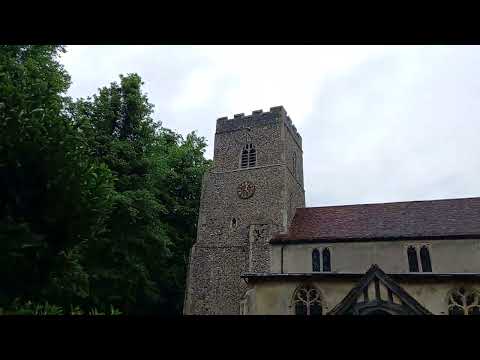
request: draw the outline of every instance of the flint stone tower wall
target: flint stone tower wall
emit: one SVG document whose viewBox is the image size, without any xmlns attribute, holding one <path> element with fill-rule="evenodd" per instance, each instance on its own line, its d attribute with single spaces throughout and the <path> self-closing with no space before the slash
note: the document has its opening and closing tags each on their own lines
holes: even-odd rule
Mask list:
<svg viewBox="0 0 480 360">
<path fill-rule="evenodd" d="M 191 250 L 184 307 L 184 314 L 219 314 L 234 315 L 240 313 L 240 301 L 248 288 L 240 276 L 246 272 L 265 272 L 271 270 L 271 247 L 268 242 L 274 232 L 286 232 L 297 207 L 305 207 L 303 176 L 302 140 L 283 107 L 272 107 L 269 112 L 255 111 L 251 115 L 237 114 L 233 119 L 221 118 L 217 120 L 214 148 L 214 164 L 203 180 L 198 226 L 197 239 Z M 246 144 L 252 144 L 256 151 L 256 163 L 254 167 L 240 168 L 241 152 Z M 252 196 L 246 199 L 239 198 L 237 186 L 246 181 L 254 185 L 255 190 Z"/>
</svg>

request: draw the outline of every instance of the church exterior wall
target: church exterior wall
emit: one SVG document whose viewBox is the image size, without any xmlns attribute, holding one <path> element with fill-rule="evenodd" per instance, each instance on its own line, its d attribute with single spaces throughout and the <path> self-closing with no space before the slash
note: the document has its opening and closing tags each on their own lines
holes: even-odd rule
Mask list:
<svg viewBox="0 0 480 360">
<path fill-rule="evenodd" d="M 452 273 L 465 273 L 480 272 L 480 239 L 451 239 L 439 240 L 396 240 L 359 242 L 330 242 L 311 244 L 301 244 L 273 245 L 273 251 L 272 272 L 277 273 L 282 272 L 282 245 L 283 247 L 283 272 L 300 273 L 312 271 L 312 251 L 316 248 L 320 250 L 327 246 L 331 252 L 331 272 L 363 272 L 372 264 L 377 264 L 388 273 L 409 273 L 407 254 L 407 248 L 411 245 L 418 246 L 427 245 L 429 249 L 433 272 Z"/>
<path fill-rule="evenodd" d="M 249 225 L 267 222 L 276 226 L 281 226 L 283 222 L 282 213 L 276 209 L 281 209 L 284 200 L 282 195 L 285 190 L 284 180 L 284 168 L 280 166 L 268 166 L 251 169 L 245 169 L 219 174 L 211 172 L 208 176 L 203 191 L 206 195 L 202 200 L 199 219 L 198 240 L 203 244 L 228 245 L 247 245 Z M 255 195 L 248 199 L 239 200 L 237 194 L 237 187 L 239 183 L 250 180 L 255 183 Z M 232 228 L 231 219 L 236 218 L 236 226 Z M 273 209 L 269 213 L 264 209 Z M 272 187 L 275 191 L 271 191 Z"/>
<path fill-rule="evenodd" d="M 193 246 L 189 268 L 190 278 L 189 283 L 190 299 L 196 299 L 195 304 L 187 304 L 189 313 L 214 314 L 238 314 L 239 302 L 246 289 L 244 282 L 240 277 L 243 273 L 251 271 L 268 271 L 270 267 L 270 252 L 269 235 L 258 241 L 250 241 L 252 230 L 265 225 L 267 234 L 281 230 L 283 222 L 283 215 L 281 211 L 266 212 L 265 208 L 282 209 L 284 186 L 284 167 L 272 166 L 254 169 L 233 171 L 220 174 L 210 173 L 204 183 L 203 193 L 207 195 L 202 200 L 203 211 L 200 211 L 197 239 L 197 243 Z M 237 185 L 246 180 L 255 181 L 255 195 L 239 202 L 237 195 Z M 232 218 L 236 218 L 236 226 L 232 226 Z M 275 193 L 270 192 L 272 188 L 276 189 Z"/>
<path fill-rule="evenodd" d="M 286 165 L 286 172 L 285 176 L 286 186 L 286 197 L 285 202 L 286 210 L 287 224 L 290 224 L 295 213 L 296 207 L 305 207 L 304 179 L 303 178 L 303 159 L 302 142 L 300 137 L 296 132 L 289 118 L 283 125 L 283 134 L 285 147 L 283 160 Z"/>
<path fill-rule="evenodd" d="M 415 313 L 447 314 L 447 293 L 454 288 L 466 284 L 457 279 L 463 277 L 480 290 L 480 245 L 480 239 L 459 238 L 455 239 L 364 240 L 282 243 L 270 243 L 273 234 L 286 233 L 298 207 L 305 207 L 302 140 L 283 107 L 273 107 L 269 112 L 255 111 L 250 115 L 238 114 L 232 119 L 218 118 L 215 137 L 213 166 L 203 179 L 196 241 L 191 250 L 184 307 L 184 314 L 249 314 L 276 315 L 292 313 L 292 296 L 301 283 L 299 279 L 308 279 L 321 291 L 323 312 L 328 312 L 341 302 L 369 267 L 375 276 L 391 275 L 399 279 L 398 285 L 408 293 L 407 299 L 418 301 L 413 308 Z M 423 245 L 428 247 L 433 271 L 419 277 L 409 273 L 407 247 L 414 246 L 419 251 Z M 321 251 L 326 247 L 330 250 L 331 272 L 312 274 L 312 251 L 317 248 Z M 435 218 L 435 212 L 415 213 L 403 223 L 407 226 L 415 219 L 423 219 L 426 213 Z M 376 300 L 381 301 L 380 292 L 387 291 L 388 298 L 392 296 L 392 287 L 385 290 L 378 289 L 378 278 L 374 290 Z M 446 222 L 465 218 L 462 208 L 457 206 L 451 211 L 460 211 L 460 215 Z M 297 293 L 316 294 L 316 290 L 307 288 Z M 379 229 L 388 228 L 389 224 L 380 220 Z M 335 311 L 349 309 L 343 302 Z M 363 287 L 366 300 L 371 289 Z M 439 217 L 439 227 L 447 226 Z M 351 313 L 362 313 L 357 306 Z M 410 234 L 420 234 L 422 230 L 414 230 Z M 460 277 L 446 273 L 464 273 Z M 373 234 L 364 230 L 365 238 Z M 330 234 L 333 238 L 342 236 L 338 234 Z M 242 152 L 245 148 L 244 155 L 241 169 Z M 307 304 L 310 300 L 299 299 Z M 249 281 L 248 286 L 242 275 Z M 282 241 L 290 241 L 284 236 Z"/>
<path fill-rule="evenodd" d="M 215 137 L 214 156 L 214 166 L 213 170 L 216 172 L 230 171 L 239 169 L 241 151 L 246 142 L 250 142 L 254 144 L 257 152 L 257 162 L 258 166 L 279 164 L 283 163 L 282 158 L 283 148 L 282 143 L 280 122 L 277 121 L 252 128 L 248 133 L 240 129 L 229 132 L 219 132 L 217 127 L 217 132 Z M 228 120 L 233 122 L 234 120 Z"/>
<path fill-rule="evenodd" d="M 295 290 L 303 282 L 284 280 L 272 281 L 257 282 L 251 286 L 250 297 L 249 302 L 250 306 L 245 313 L 251 315 L 294 315 L 294 309 L 292 306 L 292 301 Z M 480 290 L 480 281 L 443 280 L 439 279 L 434 281 L 404 281 L 398 281 L 398 284 L 434 315 L 448 315 L 448 293 L 453 289 L 465 286 Z M 332 279 L 309 282 L 319 289 L 322 297 L 322 305 L 324 314 L 334 308 L 341 301 L 358 282 L 351 279 Z"/>
<path fill-rule="evenodd" d="M 214 164 L 203 180 L 198 223 L 197 240 L 191 250 L 187 279 L 187 287 L 184 309 L 184 314 L 239 314 L 241 300 L 247 288 L 240 275 L 247 272 L 266 272 L 271 270 L 271 245 L 269 241 L 273 233 L 286 231 L 296 207 L 305 207 L 303 185 L 301 145 L 301 138 L 293 126 L 283 107 L 275 107 L 268 113 L 254 112 L 250 117 L 239 114 L 232 119 L 222 118 L 217 120 L 214 150 Z M 256 151 L 256 164 L 252 167 L 240 168 L 241 152 L 246 144 L 252 144 Z M 237 187 L 247 181 L 254 185 L 255 190 L 252 196 L 240 199 Z M 297 179 L 292 174 L 293 164 L 291 160 L 294 151 L 296 155 Z"/>
</svg>

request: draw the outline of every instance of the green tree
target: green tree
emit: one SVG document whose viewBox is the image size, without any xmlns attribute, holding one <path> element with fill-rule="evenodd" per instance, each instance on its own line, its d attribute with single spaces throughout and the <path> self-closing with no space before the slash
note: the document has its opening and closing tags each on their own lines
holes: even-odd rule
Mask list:
<svg viewBox="0 0 480 360">
<path fill-rule="evenodd" d="M 113 178 L 107 166 L 100 164 L 88 154 L 88 146 L 65 110 L 65 93 L 70 83 L 70 78 L 58 61 L 58 57 L 65 50 L 60 46 L 2 46 L 0 48 L 0 185 L 2 189 L 0 193 L 0 276 L 2 296 L 1 303 L 7 304 L 17 297 L 40 301 L 49 300 L 54 303 L 68 303 L 86 298 L 89 293 L 89 277 L 81 263 L 81 248 L 101 236 L 111 208 L 113 189 Z"/>
<path fill-rule="evenodd" d="M 108 236 L 89 256 L 95 267 L 92 277 L 96 279 L 95 293 L 101 294 L 98 300 L 112 302 L 128 313 L 181 313 L 189 249 L 195 236 L 202 176 L 209 163 L 204 157 L 206 144 L 204 139 L 191 132 L 186 139 L 152 120 L 153 106 L 142 91 L 142 80 L 136 73 L 120 77 L 120 83 L 115 82 L 103 88 L 92 98 L 80 99 L 72 112 L 83 133 L 88 135 L 92 156 L 106 164 L 118 180 L 115 186 L 116 194 L 111 218 L 108 224 Z M 102 257 L 95 261 L 95 254 Z"/>
<path fill-rule="evenodd" d="M 153 107 L 141 91 L 142 81 L 138 75 L 132 74 L 125 77 L 120 75 L 120 84 L 114 83 L 99 90 L 99 94 L 86 100 L 80 99 L 72 113 L 83 133 L 87 134 L 92 156 L 107 166 L 117 178 L 111 216 L 107 224 L 107 236 L 88 251 L 89 267 L 92 274 L 91 284 L 95 289 L 94 306 L 106 302 L 113 303 L 121 307 L 127 313 L 139 308 L 138 299 L 144 299 L 148 302 L 155 303 L 160 295 L 158 287 L 151 279 L 152 264 L 169 255 L 170 242 L 161 219 L 167 209 L 156 199 L 151 179 L 152 163 L 149 158 L 155 139 L 156 127 L 151 117 Z"/>
<path fill-rule="evenodd" d="M 212 162 L 204 157 L 206 145 L 205 139 L 193 133 L 188 134 L 185 138 L 163 127 L 159 132 L 152 156 L 155 170 L 152 174 L 152 181 L 156 190 L 156 196 L 167 210 L 162 219 L 166 225 L 166 230 L 171 243 L 170 249 L 172 254 L 165 262 L 157 264 L 157 269 L 154 273 L 156 283 L 165 295 L 166 300 L 161 310 L 162 313 L 181 313 L 183 302 L 189 252 L 196 236 L 202 177 Z"/>
<path fill-rule="evenodd" d="M 142 79 L 136 74 L 130 74 L 102 89 L 91 98 L 74 101 L 64 95 L 70 84 L 70 78 L 57 59 L 65 49 L 61 46 L 0 46 L 0 199 L 0 308 L 11 313 L 71 313 L 119 314 L 118 308 L 125 314 L 146 313 L 181 314 L 189 249 L 195 237 L 202 177 L 211 162 L 204 158 L 205 140 L 193 133 L 183 137 L 153 121 L 153 106 L 142 91 Z"/>
</svg>

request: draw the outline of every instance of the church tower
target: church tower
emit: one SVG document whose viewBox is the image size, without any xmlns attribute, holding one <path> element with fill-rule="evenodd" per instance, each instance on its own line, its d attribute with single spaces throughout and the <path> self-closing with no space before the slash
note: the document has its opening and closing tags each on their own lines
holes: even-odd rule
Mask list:
<svg viewBox="0 0 480 360">
<path fill-rule="evenodd" d="M 233 119 L 221 118 L 217 120 L 215 137 L 213 166 L 203 179 L 198 226 L 197 240 L 191 249 L 184 309 L 184 314 L 239 314 L 241 299 L 247 289 L 245 282 L 239 277 L 245 272 L 270 272 L 271 249 L 269 242 L 272 234 L 286 232 L 297 207 L 305 207 L 303 175 L 302 139 L 282 106 L 271 108 L 269 112 L 255 111 L 250 115 L 238 114 Z"/>
</svg>

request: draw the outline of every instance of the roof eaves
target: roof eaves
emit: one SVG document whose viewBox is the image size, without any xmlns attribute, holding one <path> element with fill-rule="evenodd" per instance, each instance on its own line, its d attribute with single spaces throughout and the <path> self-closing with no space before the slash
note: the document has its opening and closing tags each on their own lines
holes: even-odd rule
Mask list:
<svg viewBox="0 0 480 360">
<path fill-rule="evenodd" d="M 312 238 L 304 237 L 273 237 L 270 241 L 271 244 L 297 244 L 312 243 L 335 242 L 360 242 L 383 241 L 419 240 L 442 240 L 465 239 L 480 239 L 480 234 L 460 234 L 456 235 L 419 235 L 397 236 L 369 237 L 310 237 Z"/>
</svg>

